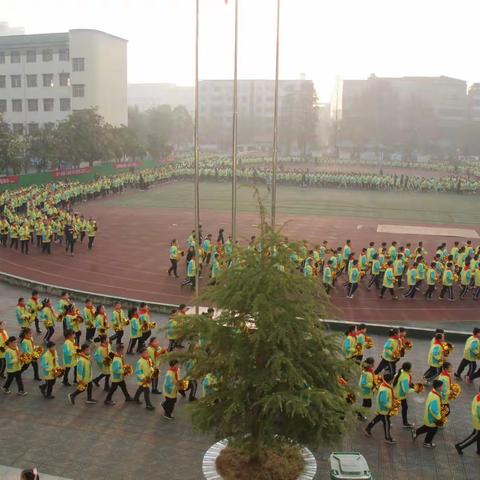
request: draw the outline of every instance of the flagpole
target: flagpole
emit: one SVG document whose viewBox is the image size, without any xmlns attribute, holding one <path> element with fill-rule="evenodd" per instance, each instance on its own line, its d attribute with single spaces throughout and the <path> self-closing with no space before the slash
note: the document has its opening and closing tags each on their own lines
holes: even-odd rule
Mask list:
<svg viewBox="0 0 480 480">
<path fill-rule="evenodd" d="M 195 299 L 198 298 L 199 292 L 199 263 L 200 231 L 199 227 L 200 221 L 199 198 L 199 144 L 198 140 L 199 120 L 199 73 L 199 0 L 196 0 L 196 20 L 195 43 L 195 108 L 194 131 L 194 164 L 195 178 L 194 182 L 195 188 L 194 198 L 195 220 L 195 262 L 196 266 L 195 281 Z M 195 304 L 195 310 L 198 315 L 198 304 Z"/>
<path fill-rule="evenodd" d="M 271 217 L 272 226 L 274 229 L 276 222 L 276 187 L 277 165 L 277 158 L 278 156 L 277 152 L 278 138 L 278 94 L 279 72 L 279 57 L 280 35 L 280 0 L 277 0 L 276 48 L 275 82 L 274 109 L 273 155 L 272 160 L 272 194 Z"/>
<path fill-rule="evenodd" d="M 238 0 L 235 1 L 234 52 L 234 68 L 233 91 L 233 130 L 232 143 L 233 141 L 232 150 L 232 218 L 231 222 L 232 224 L 231 228 L 233 244 L 235 244 L 236 238 L 236 226 L 237 204 L 237 145 L 238 139 L 237 135 L 238 123 L 238 80 L 237 75 L 238 53 Z"/>
</svg>

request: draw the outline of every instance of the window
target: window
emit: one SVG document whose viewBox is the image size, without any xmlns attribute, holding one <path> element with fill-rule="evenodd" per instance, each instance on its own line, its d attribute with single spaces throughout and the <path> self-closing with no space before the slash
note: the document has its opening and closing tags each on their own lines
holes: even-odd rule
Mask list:
<svg viewBox="0 0 480 480">
<path fill-rule="evenodd" d="M 27 76 L 26 74 L 27 87 L 37 87 L 37 75 L 35 74 L 28 74 Z"/>
<path fill-rule="evenodd" d="M 53 74 L 43 74 L 43 86 L 46 87 L 53 87 Z"/>
<path fill-rule="evenodd" d="M 83 58 L 73 58 L 72 61 L 73 71 L 84 71 L 85 69 L 85 59 Z"/>
<path fill-rule="evenodd" d="M 46 112 L 50 112 L 54 110 L 54 99 L 52 98 L 45 98 L 47 99 L 43 99 L 43 103 L 44 111 Z"/>
<path fill-rule="evenodd" d="M 70 77 L 69 73 L 60 73 L 59 76 L 59 85 L 62 86 L 69 86 L 70 84 Z"/>
<path fill-rule="evenodd" d="M 77 84 L 72 86 L 72 96 L 76 98 L 83 97 L 85 96 L 85 86 L 82 84 Z"/>
<path fill-rule="evenodd" d="M 59 49 L 59 61 L 69 61 L 69 48 Z"/>
<path fill-rule="evenodd" d="M 70 98 L 60 98 L 60 111 L 70 111 L 71 109 L 71 102 Z"/>
<path fill-rule="evenodd" d="M 11 54 L 11 63 L 20 63 L 21 59 L 20 52 L 18 51 L 12 51 Z"/>
<path fill-rule="evenodd" d="M 0 52 L 0 64 L 5 64 L 5 52 Z"/>
<path fill-rule="evenodd" d="M 35 63 L 36 61 L 36 51 L 34 50 L 27 50 L 26 55 L 26 59 L 27 63 Z"/>
<path fill-rule="evenodd" d="M 19 75 L 11 75 L 11 87 L 14 88 L 20 88 L 21 86 L 21 76 Z"/>
<path fill-rule="evenodd" d="M 12 111 L 15 112 L 22 112 L 22 100 L 20 99 L 13 99 L 12 102 Z"/>
<path fill-rule="evenodd" d="M 5 113 L 7 110 L 7 101 L 5 100 L 0 99 L 0 113 Z"/>
<path fill-rule="evenodd" d="M 51 49 L 44 49 L 42 52 L 42 58 L 43 62 L 49 62 L 53 60 L 53 53 Z"/>
<path fill-rule="evenodd" d="M 30 134 L 32 134 L 38 132 L 39 128 L 39 127 L 38 123 L 29 123 L 28 126 L 28 130 Z"/>
<path fill-rule="evenodd" d="M 4 75 L 0 75 L 0 88 L 5 88 L 6 86 L 6 76 Z"/>
<path fill-rule="evenodd" d="M 28 111 L 30 112 L 34 112 L 38 111 L 38 100 L 36 99 L 28 99 L 27 101 Z"/>
<path fill-rule="evenodd" d="M 15 123 L 12 125 L 13 129 L 13 133 L 18 134 L 23 134 L 23 124 L 19 123 Z"/>
</svg>

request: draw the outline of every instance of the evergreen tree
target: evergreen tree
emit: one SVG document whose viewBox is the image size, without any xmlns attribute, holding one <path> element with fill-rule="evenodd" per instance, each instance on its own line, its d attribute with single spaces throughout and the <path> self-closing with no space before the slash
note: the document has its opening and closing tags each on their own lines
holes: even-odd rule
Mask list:
<svg viewBox="0 0 480 480">
<path fill-rule="evenodd" d="M 335 442 L 342 438 L 353 421 L 352 406 L 347 403 L 345 387 L 339 386 L 339 376 L 353 376 L 351 363 L 344 360 L 339 336 L 328 331 L 317 321 L 328 313 L 329 305 L 328 299 L 319 283 L 299 274 L 291 260 L 292 253 L 300 251 L 297 244 L 289 244 L 279 231 L 272 230 L 262 219 L 257 248 L 240 249 L 235 254 L 233 267 L 225 269 L 214 286 L 208 287 L 200 299 L 199 303 L 213 305 L 222 312 L 214 322 L 204 315 L 188 316 L 180 326 L 182 337 L 196 346 L 181 359 L 193 361 L 192 377 L 200 379 L 211 373 L 216 380 L 215 388 L 191 407 L 194 426 L 204 432 L 213 432 L 217 439 L 229 438 L 229 445 L 239 448 L 249 456 L 251 461 L 257 461 L 266 449 L 293 442 L 314 447 Z"/>
</svg>

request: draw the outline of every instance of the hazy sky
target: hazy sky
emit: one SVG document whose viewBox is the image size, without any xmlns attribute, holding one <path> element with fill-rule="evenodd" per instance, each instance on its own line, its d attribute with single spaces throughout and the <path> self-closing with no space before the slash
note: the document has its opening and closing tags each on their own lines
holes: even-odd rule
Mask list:
<svg viewBox="0 0 480 480">
<path fill-rule="evenodd" d="M 372 73 L 382 76 L 425 75 L 447 75 L 465 79 L 470 83 L 480 80 L 480 29 L 478 25 L 480 14 L 480 2 L 473 0 L 282 0 L 281 51 L 281 78 L 298 78 L 301 73 L 314 80 L 322 100 L 328 100 L 337 75 L 347 78 L 363 78 Z M 71 28 L 95 28 L 129 39 L 129 82 L 171 82 L 188 85 L 193 83 L 194 0 L 0 0 L 0 20 L 9 22 L 11 26 L 24 26 L 27 33 L 41 33 L 67 30 Z M 239 77 L 244 78 L 272 78 L 274 74 L 274 56 L 276 0 L 240 0 Z M 228 78 L 232 76 L 233 26 L 234 0 L 229 0 L 227 7 L 224 0 L 201 0 L 201 78 Z"/>
</svg>

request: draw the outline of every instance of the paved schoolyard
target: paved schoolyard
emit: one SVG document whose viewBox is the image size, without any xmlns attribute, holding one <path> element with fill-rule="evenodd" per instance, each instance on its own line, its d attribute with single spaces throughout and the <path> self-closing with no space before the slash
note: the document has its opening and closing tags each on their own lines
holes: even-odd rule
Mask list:
<svg viewBox="0 0 480 480">
<path fill-rule="evenodd" d="M 161 417 L 161 397 L 153 396 L 157 411 L 148 412 L 141 406 L 124 404 L 120 393 L 116 393 L 117 406 L 105 407 L 101 401 L 96 405 L 85 405 L 81 396 L 73 407 L 67 402 L 66 395 L 71 390 L 60 385 L 55 388 L 55 401 L 42 400 L 36 384 L 31 379 L 33 373 L 29 370 L 24 374 L 28 397 L 0 396 L 0 415 L 2 446 L 0 450 L 0 464 L 18 468 L 35 466 L 46 473 L 75 480 L 86 479 L 110 479 L 121 480 L 140 479 L 201 480 L 201 461 L 204 453 L 212 442 L 211 438 L 192 431 L 189 420 L 186 400 L 180 400 L 175 412 L 176 420 L 170 423 Z M 319 464 L 318 480 L 329 478 L 327 460 L 331 450 L 359 451 L 364 454 L 377 480 L 399 480 L 417 478 L 424 480 L 444 479 L 475 480 L 479 479 L 480 457 L 476 455 L 474 447 L 466 451 L 463 457 L 459 457 L 451 444 L 470 433 L 469 406 L 476 387 L 462 385 L 463 393 L 458 401 L 454 403 L 450 420 L 446 428 L 436 436 L 437 450 L 426 450 L 421 447 L 421 439 L 414 444 L 408 432 L 400 428 L 400 418 L 393 419 L 393 434 L 399 443 L 393 446 L 384 444 L 380 425 L 374 429 L 372 439 L 365 438 L 361 430 L 365 424 L 359 424 L 351 437 L 338 446 L 314 452 Z M 13 311 L 16 299 L 21 294 L 27 297 L 29 293 L 0 284 L 0 317 L 6 320 L 10 333 L 17 333 Z M 418 379 L 425 369 L 428 341 L 414 340 L 414 349 L 408 356 L 415 366 L 414 379 Z M 425 395 L 410 398 L 410 421 L 421 422 Z M 459 362 L 462 349 L 459 344 L 451 357 L 455 366 Z M 371 354 L 377 359 L 383 340 L 375 337 L 375 348 Z M 102 401 L 105 395 L 102 389 L 95 389 L 95 397 Z M 134 379 L 129 377 L 130 392 L 134 390 Z M 165 317 L 157 316 L 156 320 L 161 324 L 165 324 Z M 130 357 L 127 362 L 133 364 L 135 360 Z"/>
</svg>

